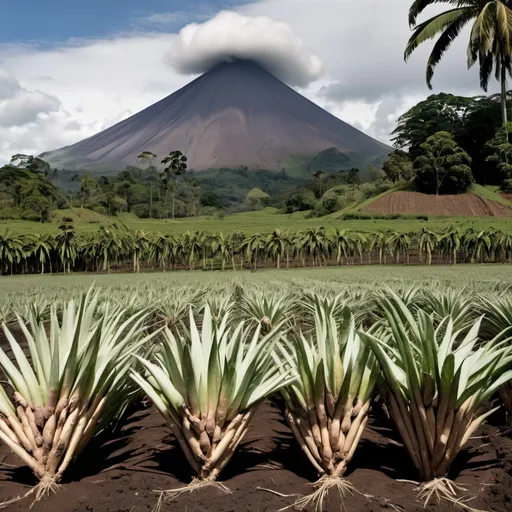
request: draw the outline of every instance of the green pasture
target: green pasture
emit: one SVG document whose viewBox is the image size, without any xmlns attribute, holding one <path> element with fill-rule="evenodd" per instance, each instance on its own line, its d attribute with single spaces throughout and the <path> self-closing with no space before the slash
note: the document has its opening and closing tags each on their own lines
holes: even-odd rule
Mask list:
<svg viewBox="0 0 512 512">
<path fill-rule="evenodd" d="M 482 217 L 432 217 L 427 220 L 406 217 L 398 219 L 366 219 L 344 220 L 341 213 L 332 214 L 325 217 L 307 218 L 307 212 L 298 212 L 291 214 L 281 214 L 269 208 L 261 211 L 249 212 L 227 215 L 222 219 L 214 217 L 194 217 L 176 220 L 166 219 L 141 219 L 129 214 L 122 214 L 117 217 L 106 217 L 88 210 L 60 210 L 57 217 L 52 222 L 43 224 L 31 221 L 15 220 L 0 220 L 0 232 L 10 229 L 15 234 L 57 233 L 59 225 L 64 223 L 64 218 L 72 218 L 75 229 L 78 233 L 88 233 L 98 231 L 101 225 L 124 224 L 131 228 L 143 230 L 147 232 L 172 233 L 183 233 L 187 231 L 200 231 L 211 233 L 241 231 L 248 235 L 256 233 L 269 233 L 276 229 L 295 231 L 322 225 L 328 229 L 348 229 L 361 232 L 369 232 L 381 230 L 406 231 L 416 231 L 425 227 L 434 231 L 440 231 L 448 227 L 459 226 L 463 228 L 473 227 L 477 229 L 493 228 L 500 229 L 512 229 L 512 218 Z"/>
</svg>

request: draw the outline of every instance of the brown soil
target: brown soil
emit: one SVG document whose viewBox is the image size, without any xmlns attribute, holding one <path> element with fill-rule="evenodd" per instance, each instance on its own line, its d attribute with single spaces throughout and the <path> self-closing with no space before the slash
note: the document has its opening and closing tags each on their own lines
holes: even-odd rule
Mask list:
<svg viewBox="0 0 512 512">
<path fill-rule="evenodd" d="M 192 476 L 186 461 L 155 410 L 142 407 L 134 411 L 115 433 L 95 441 L 73 466 L 59 492 L 50 498 L 34 504 L 33 512 L 149 512 L 158 501 L 154 490 L 173 489 L 187 484 Z M 270 489 L 286 495 L 310 493 L 316 475 L 294 441 L 288 428 L 282 422 L 279 406 L 265 401 L 255 418 L 245 441 L 223 474 L 222 481 L 233 493 L 227 495 L 216 489 L 206 488 L 182 496 L 170 504 L 165 504 L 161 511 L 274 512 L 293 504 L 296 497 L 282 497 L 267 491 Z M 347 477 L 359 490 L 371 496 L 354 495 L 345 500 L 345 510 L 353 512 L 399 511 L 418 512 L 425 509 L 417 500 L 414 483 L 396 481 L 400 479 L 415 480 L 417 476 L 402 445 L 398 442 L 392 424 L 378 407 L 352 462 L 352 471 Z M 488 425 L 482 428 L 468 449 L 460 454 L 453 469 L 453 478 L 468 489 L 468 493 L 478 496 L 470 503 L 472 507 L 494 512 L 508 512 L 512 506 L 512 440 L 496 426 Z M 35 481 L 29 470 L 17 466 L 18 460 L 2 445 L 0 451 L 0 502 L 28 491 Z M 31 497 L 8 507 L 8 511 L 19 512 L 29 510 Z M 427 506 L 427 511 L 451 511 L 456 509 L 447 504 Z M 330 512 L 341 510 L 339 499 L 331 498 L 326 509 Z M 496 417 L 495 422 L 500 425 L 504 418 Z"/>
<path fill-rule="evenodd" d="M 387 194 L 377 199 L 362 209 L 364 211 L 385 214 L 401 213 L 438 215 L 447 216 L 491 216 L 504 217 L 512 216 L 512 208 L 480 197 L 472 193 L 468 193 L 456 195 L 449 195 L 437 196 L 415 192 L 399 191 Z"/>
</svg>

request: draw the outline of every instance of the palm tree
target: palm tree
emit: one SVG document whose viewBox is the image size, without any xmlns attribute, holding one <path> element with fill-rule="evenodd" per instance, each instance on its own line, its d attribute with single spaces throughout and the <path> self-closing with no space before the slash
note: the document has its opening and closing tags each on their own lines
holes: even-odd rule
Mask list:
<svg viewBox="0 0 512 512">
<path fill-rule="evenodd" d="M 58 227 L 60 231 L 56 236 L 55 234 L 56 249 L 62 265 L 63 272 L 68 273 L 71 271 L 71 265 L 75 263 L 77 256 L 79 245 L 73 226 L 64 224 Z"/>
<path fill-rule="evenodd" d="M 460 228 L 449 228 L 442 233 L 440 237 L 439 242 L 442 252 L 446 251 L 448 253 L 450 262 L 456 265 L 457 263 L 457 256 L 459 252 L 461 247 L 462 235 Z"/>
<path fill-rule="evenodd" d="M 221 232 L 216 236 L 217 247 L 217 251 L 221 259 L 221 267 L 224 272 L 225 268 L 226 261 L 230 260 L 232 265 L 233 270 L 235 270 L 234 253 L 234 238 L 230 235 L 226 236 Z"/>
<path fill-rule="evenodd" d="M 278 270 L 280 268 L 280 264 L 281 258 L 287 254 L 287 246 L 288 240 L 281 233 L 280 229 L 276 229 L 266 238 L 264 250 L 266 254 L 270 256 L 276 262 Z"/>
<path fill-rule="evenodd" d="M 338 265 L 342 264 L 344 258 L 348 263 L 348 257 L 352 254 L 353 250 L 353 242 L 352 234 L 346 230 L 340 230 L 336 227 L 334 234 L 331 238 L 331 245 L 332 245 L 336 255 L 336 264 Z"/>
<path fill-rule="evenodd" d="M 183 249 L 185 253 L 186 259 L 188 265 L 190 270 L 195 269 L 195 265 L 203 251 L 203 246 L 201 242 L 201 237 L 202 233 L 198 231 L 194 232 L 187 231 L 184 235 L 183 240 Z"/>
<path fill-rule="evenodd" d="M 254 265 L 254 270 L 256 270 L 257 266 L 258 259 L 265 248 L 266 238 L 259 233 L 255 233 L 249 237 L 244 240 L 241 245 L 241 249 L 244 251 L 246 258 L 249 262 L 250 266 Z"/>
<path fill-rule="evenodd" d="M 94 251 L 95 255 L 102 264 L 102 270 L 110 273 L 112 261 L 119 262 L 119 259 L 125 257 L 128 251 L 128 242 L 125 234 L 114 228 L 101 226 L 99 231 L 96 236 L 92 241 L 94 245 Z"/>
<path fill-rule="evenodd" d="M 423 228 L 418 234 L 419 257 L 420 263 L 423 263 L 423 254 L 426 253 L 428 265 L 431 265 L 432 261 L 432 254 L 439 242 L 439 238 L 437 234 L 433 232 L 426 228 Z"/>
<path fill-rule="evenodd" d="M 317 260 L 320 267 L 323 260 L 328 252 L 329 241 L 326 235 L 325 228 L 321 227 L 314 227 L 306 230 L 303 234 L 303 246 L 307 256 L 311 257 L 313 268 Z"/>
<path fill-rule="evenodd" d="M 145 255 L 148 249 L 149 241 L 148 234 L 141 230 L 126 230 L 126 240 L 129 252 L 131 253 L 133 262 L 133 272 L 140 272 L 140 262 L 141 258 Z"/>
<path fill-rule="evenodd" d="M 507 123 L 506 102 L 506 73 L 511 71 L 511 38 L 512 12 L 507 5 L 508 0 L 414 0 L 409 12 L 409 24 L 414 27 L 414 32 L 410 38 L 404 54 L 405 61 L 419 45 L 439 35 L 427 62 L 426 75 L 427 83 L 430 89 L 435 68 L 456 37 L 460 34 L 465 25 L 474 19 L 468 47 L 468 62 L 469 68 L 479 59 L 480 69 L 480 85 L 486 91 L 490 74 L 494 65 L 496 69 L 496 77 L 501 83 L 502 113 L 503 124 Z M 416 25 L 417 17 L 428 7 L 435 3 L 445 3 L 455 7 L 434 16 L 426 21 Z"/>
<path fill-rule="evenodd" d="M 51 253 L 53 249 L 54 241 L 53 236 L 46 234 L 37 234 L 32 237 L 31 241 L 32 243 L 31 248 L 32 254 L 38 262 L 40 266 L 41 274 L 44 274 L 45 267 L 48 262 L 50 263 L 50 272 L 52 272 L 51 257 Z"/>
<path fill-rule="evenodd" d="M 490 233 L 484 230 L 476 231 L 470 228 L 464 235 L 463 244 L 468 254 L 470 255 L 471 263 L 481 262 L 488 259 L 491 246 L 491 237 Z"/>
<path fill-rule="evenodd" d="M 20 238 L 13 236 L 11 230 L 7 229 L 2 236 L 0 234 L 0 275 L 4 274 L 4 269 L 7 263 L 10 269 L 10 273 L 13 274 L 13 269 L 15 264 L 20 262 L 22 254 L 22 248 L 23 246 Z"/>
</svg>

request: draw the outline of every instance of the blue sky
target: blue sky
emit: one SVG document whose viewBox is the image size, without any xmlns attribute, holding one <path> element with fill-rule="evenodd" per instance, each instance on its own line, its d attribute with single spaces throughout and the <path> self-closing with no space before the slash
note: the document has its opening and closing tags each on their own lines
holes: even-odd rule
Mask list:
<svg viewBox="0 0 512 512">
<path fill-rule="evenodd" d="M 181 0 L 90 0 L 83 2 L 72 0 L 1 0 L 0 13 L 2 20 L 2 29 L 0 33 L 0 43 L 20 43 L 36 42 L 47 43 L 58 42 L 74 38 L 101 37 L 121 32 L 140 31 L 175 31 L 195 19 L 208 18 L 217 11 L 246 3 L 242 0 L 203 0 L 199 1 Z"/>
</svg>

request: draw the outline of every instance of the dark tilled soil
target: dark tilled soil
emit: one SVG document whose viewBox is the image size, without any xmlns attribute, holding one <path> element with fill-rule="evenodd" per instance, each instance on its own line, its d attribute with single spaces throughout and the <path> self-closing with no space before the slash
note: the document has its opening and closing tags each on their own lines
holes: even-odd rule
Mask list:
<svg viewBox="0 0 512 512">
<path fill-rule="evenodd" d="M 32 511 L 71 512 L 149 512 L 157 502 L 156 490 L 173 489 L 187 484 L 193 478 L 186 461 L 157 413 L 152 408 L 142 409 L 133 412 L 114 434 L 95 441 L 75 463 L 58 493 L 50 498 L 35 504 Z M 205 488 L 183 496 L 163 506 L 162 511 L 198 512 L 202 511 L 233 512 L 277 511 L 293 504 L 296 496 L 282 497 L 268 491 L 273 490 L 285 495 L 308 494 L 316 475 L 295 443 L 287 426 L 283 424 L 278 406 L 266 401 L 255 417 L 245 442 L 225 470 L 221 480 L 231 490 L 231 494 L 223 494 L 219 489 Z M 345 510 L 352 512 L 398 511 L 411 512 L 424 510 L 411 483 L 397 480 L 413 480 L 417 478 L 404 449 L 398 441 L 391 422 L 377 409 L 356 453 L 348 479 L 368 497 L 357 494 L 345 500 Z M 512 511 L 512 441 L 505 430 L 493 425 L 485 425 L 476 435 L 468 449 L 460 454 L 453 469 L 453 478 L 468 489 L 468 493 L 477 497 L 469 503 L 473 507 L 491 512 Z M 25 492 L 36 483 L 29 470 L 18 467 L 18 460 L 3 445 L 0 449 L 0 501 L 5 501 Z M 30 497 L 6 508 L 13 512 L 27 511 L 31 503 Z M 340 500 L 332 496 L 325 509 L 331 512 L 342 510 Z M 449 504 L 430 506 L 425 510 L 457 510 Z M 496 418 L 496 423 L 501 424 L 501 418 Z"/>
</svg>

